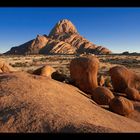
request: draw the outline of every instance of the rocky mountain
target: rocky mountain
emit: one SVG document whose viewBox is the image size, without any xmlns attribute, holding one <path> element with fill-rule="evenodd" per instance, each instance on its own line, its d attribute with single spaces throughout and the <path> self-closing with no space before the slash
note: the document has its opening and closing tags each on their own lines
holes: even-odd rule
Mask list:
<svg viewBox="0 0 140 140">
<path fill-rule="evenodd" d="M 80 53 L 78 54 L 84 53 L 103 54 L 110 54 L 111 52 L 110 50 L 104 47 L 100 46 L 98 46 L 89 41 L 85 38 L 79 34 L 76 28 L 72 23 L 72 22 L 66 19 L 59 21 L 50 32 L 48 36 L 46 35 L 36 35 L 38 36 L 34 39 L 23 44 L 19 46 L 13 47 L 7 52 L 4 54 L 75 54 Z"/>
</svg>

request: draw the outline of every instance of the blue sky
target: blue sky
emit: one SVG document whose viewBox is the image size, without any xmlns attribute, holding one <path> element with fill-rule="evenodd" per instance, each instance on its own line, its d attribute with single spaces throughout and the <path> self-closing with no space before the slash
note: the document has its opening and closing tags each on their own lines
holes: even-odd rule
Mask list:
<svg viewBox="0 0 140 140">
<path fill-rule="evenodd" d="M 41 35 L 46 34 L 48 35 L 50 31 L 57 22 L 62 19 L 69 19 L 76 27 L 79 33 L 86 38 L 95 44 L 104 46 L 108 48 L 114 52 L 114 53 L 126 51 L 135 52 L 140 52 L 140 8 L 94 8 L 96 7 L 90 8 L 83 7 L 79 8 L 61 7 L 32 8 L 2 8 L 1 6 L 0 11 L 0 54 L 8 50 L 14 46 L 20 45 L 34 38 L 39 34 Z"/>
</svg>

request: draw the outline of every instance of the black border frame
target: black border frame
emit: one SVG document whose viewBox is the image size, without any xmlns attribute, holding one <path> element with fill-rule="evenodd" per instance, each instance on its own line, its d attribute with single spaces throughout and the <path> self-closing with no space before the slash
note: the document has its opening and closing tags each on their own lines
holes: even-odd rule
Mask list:
<svg viewBox="0 0 140 140">
<path fill-rule="evenodd" d="M 139 0 L 132 0 L 134 1 L 130 0 L 1 0 L 0 3 L 0 7 L 18 7 L 16 6 L 21 7 L 59 7 L 57 6 L 62 7 L 86 7 L 84 6 L 89 7 L 140 7 L 140 3 Z"/>
<path fill-rule="evenodd" d="M 0 3 L 0 8 L 9 7 L 139 7 L 140 9 L 140 4 L 138 0 L 129 1 L 127 0 L 1 0 Z M 46 139 L 62 139 L 64 138 L 65 140 L 68 139 L 78 138 L 81 137 L 81 139 L 88 139 L 90 136 L 90 139 L 109 139 L 110 137 L 111 140 L 116 138 L 117 139 L 119 138 L 126 139 L 126 137 L 134 139 L 136 137 L 134 136 L 139 136 L 140 133 L 120 133 L 122 134 L 114 133 L 109 134 L 104 133 L 84 134 L 52 134 L 54 133 L 49 134 L 45 133 L 42 134 L 38 133 L 34 134 L 34 133 L 27 134 L 23 133 L 19 134 L 15 133 L 1 133 L 0 136 L 2 138 L 10 139 L 17 138 L 18 140 L 18 136 L 21 140 L 21 138 L 25 139 L 29 138 L 30 139 L 41 139 L 45 137 L 46 137 Z"/>
</svg>

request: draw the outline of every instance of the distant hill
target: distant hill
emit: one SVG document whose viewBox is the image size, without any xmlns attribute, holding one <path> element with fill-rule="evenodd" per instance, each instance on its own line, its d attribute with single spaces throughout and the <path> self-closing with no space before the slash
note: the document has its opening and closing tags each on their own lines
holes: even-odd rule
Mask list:
<svg viewBox="0 0 140 140">
<path fill-rule="evenodd" d="M 86 39 L 79 34 L 76 28 L 72 23 L 72 22 L 66 19 L 59 21 L 50 32 L 48 36 L 46 35 L 37 35 L 37 37 L 36 38 L 16 47 L 12 47 L 10 50 L 3 54 L 27 55 L 25 54 L 78 54 L 84 53 L 101 54 L 110 54 L 111 52 L 110 50 L 104 47 L 96 45 Z"/>
<path fill-rule="evenodd" d="M 138 55 L 139 57 L 140 53 L 134 52 L 131 53 L 127 51 L 124 52 L 120 54 L 125 55 L 135 55 L 133 56 L 137 55 L 136 56 Z"/>
</svg>

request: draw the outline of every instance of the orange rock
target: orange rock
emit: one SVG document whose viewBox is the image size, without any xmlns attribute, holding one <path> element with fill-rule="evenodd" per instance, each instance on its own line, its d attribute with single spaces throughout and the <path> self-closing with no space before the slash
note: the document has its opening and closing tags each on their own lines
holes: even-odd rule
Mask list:
<svg viewBox="0 0 140 140">
<path fill-rule="evenodd" d="M 2 73 L 3 72 L 0 68 L 0 73 Z"/>
<path fill-rule="evenodd" d="M 64 19 L 60 21 L 54 26 L 54 27 L 51 31 L 49 35 L 49 36 L 53 36 L 61 33 L 77 33 L 77 31 L 75 27 L 71 22 L 72 21 L 66 20 L 68 19 Z"/>
<path fill-rule="evenodd" d="M 126 88 L 125 92 L 128 98 L 133 100 L 140 101 L 140 95 L 139 91 L 134 88 L 133 88 L 127 87 L 129 88 Z"/>
<path fill-rule="evenodd" d="M 134 111 L 134 107 L 132 102 L 129 100 L 123 97 L 120 96 L 118 97 L 113 98 L 110 102 L 109 107 L 112 111 L 118 114 L 123 115 L 125 116 L 129 114 L 133 111 Z"/>
<path fill-rule="evenodd" d="M 136 89 L 140 90 L 140 76 L 135 74 L 135 73 L 131 71 L 124 66 L 116 66 L 112 68 L 111 68 L 109 72 L 111 77 L 112 84 L 115 92 L 122 92 L 122 93 L 126 91 L 124 90 L 128 87 L 136 88 Z"/>
<path fill-rule="evenodd" d="M 0 62 L 0 69 L 3 67 L 4 63 L 1 59 Z"/>
<path fill-rule="evenodd" d="M 77 53 L 78 54 L 85 53 L 90 54 L 88 53 L 95 54 L 109 54 L 112 52 L 106 48 L 102 46 L 98 46 L 89 41 L 85 38 L 79 34 L 74 24 L 70 21 L 66 19 L 64 19 L 56 23 L 56 24 L 49 34 L 49 36 L 45 35 L 41 36 L 39 35 L 37 35 L 36 39 L 31 40 L 19 46 L 11 48 L 8 52 L 4 53 L 7 54 L 19 54 L 17 55 L 26 54 L 73 54 Z"/>
<path fill-rule="evenodd" d="M 17 71 L 7 63 L 2 60 L 0 60 L 0 70 L 1 74 L 3 72 L 8 72 Z"/>
<path fill-rule="evenodd" d="M 56 71 L 54 68 L 48 65 L 47 65 L 45 66 L 44 66 L 34 71 L 33 74 L 41 75 L 42 76 L 46 76 L 50 78 L 51 78 L 52 73 Z"/>
<path fill-rule="evenodd" d="M 71 77 L 75 82 L 76 86 L 78 87 L 85 92 L 90 93 L 92 93 L 93 90 L 98 87 L 97 76 L 98 69 L 99 63 L 99 59 L 94 56 L 88 56 L 86 57 L 82 57 L 73 59 L 70 64 L 70 73 Z"/>
<path fill-rule="evenodd" d="M 49 52 L 51 54 L 73 54 L 77 51 L 76 50 L 74 47 L 67 43 L 63 41 L 54 41 L 56 40 L 52 41 L 53 42 L 47 44 L 50 46 L 52 46 Z M 47 45 L 46 47 L 48 47 Z"/>
<path fill-rule="evenodd" d="M 115 96 L 113 94 L 108 88 L 104 87 L 98 87 L 93 91 L 92 95 L 92 99 L 97 103 L 101 105 L 108 105 L 110 102 Z"/>
<path fill-rule="evenodd" d="M 41 49 L 42 48 L 45 46 L 47 45 L 45 44 L 47 44 L 49 39 L 47 37 L 39 35 L 37 35 L 37 36 L 33 43 L 32 42 L 32 47 L 35 48 Z"/>
<path fill-rule="evenodd" d="M 92 101 L 84 95 L 84 93 L 79 90 L 71 85 L 66 84 L 47 78 L 35 75 L 30 74 L 25 72 L 15 72 L 11 73 L 7 73 L 0 75 L 0 133 L 115 133 L 133 133 L 140 132 L 140 123 L 131 119 L 116 114 L 109 111 L 98 106 Z"/>
</svg>

